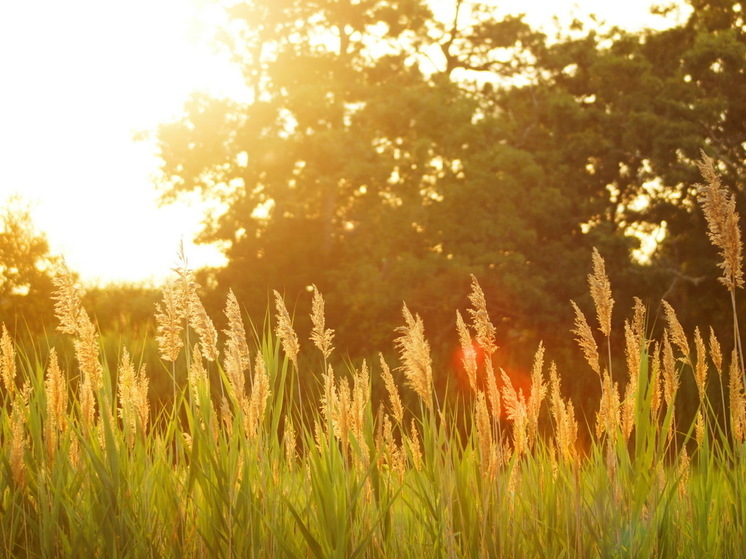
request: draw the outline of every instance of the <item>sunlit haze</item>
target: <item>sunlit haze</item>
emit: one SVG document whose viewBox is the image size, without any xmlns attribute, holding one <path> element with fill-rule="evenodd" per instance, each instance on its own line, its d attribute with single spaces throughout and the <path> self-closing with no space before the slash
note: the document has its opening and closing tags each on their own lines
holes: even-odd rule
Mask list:
<svg viewBox="0 0 746 559">
<path fill-rule="evenodd" d="M 240 74 L 208 47 L 208 38 L 221 14 L 208 0 L 130 0 L 122 3 L 109 0 L 27 0 L 0 4 L 0 201 L 15 193 L 30 201 L 35 223 L 49 238 L 53 251 L 64 254 L 69 265 L 88 282 L 158 280 L 174 266 L 179 242 L 183 237 L 190 260 L 196 266 L 222 262 L 216 251 L 193 246 L 191 241 L 200 227 L 202 209 L 185 205 L 158 207 L 153 178 L 159 166 L 152 141 L 134 141 L 136 131 L 151 130 L 159 123 L 177 117 L 190 91 L 200 89 L 227 96 L 240 91 Z M 501 12 L 524 12 L 532 25 L 548 25 L 555 14 L 564 22 L 569 14 L 599 13 L 600 18 L 627 28 L 665 25 L 661 18 L 649 15 L 650 0 L 628 0 L 622 3 L 524 0 L 498 3 Z"/>
</svg>

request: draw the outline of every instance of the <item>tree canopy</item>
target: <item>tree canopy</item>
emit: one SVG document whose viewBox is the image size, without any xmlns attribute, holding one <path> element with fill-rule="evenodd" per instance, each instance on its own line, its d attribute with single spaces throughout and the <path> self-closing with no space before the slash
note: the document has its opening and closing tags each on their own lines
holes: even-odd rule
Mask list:
<svg viewBox="0 0 746 559">
<path fill-rule="evenodd" d="M 226 209 L 208 218 L 201 241 L 220 243 L 229 259 L 227 267 L 209 272 L 221 289 L 231 287 L 255 314 L 265 310 L 270 289 L 282 290 L 289 302 L 304 296 L 312 283 L 326 294 L 329 322 L 336 326 L 339 346 L 366 353 L 389 341 L 404 301 L 421 315 L 435 343 L 455 337 L 453 309 L 464 306 L 470 274 L 477 276 L 498 323 L 499 342 L 507 351 L 543 339 L 549 348 L 568 342 L 569 299 L 583 301 L 592 246 L 603 254 L 622 308 L 635 295 L 679 299 L 684 321 L 713 306 L 709 300 L 717 285 L 716 255 L 705 244 L 704 223 L 694 201 L 700 148 L 722 163 L 724 178 L 742 200 L 746 80 L 743 1 L 692 0 L 693 13 L 685 23 L 663 31 L 596 30 L 579 27 L 557 41 L 529 27 L 520 16 L 496 17 L 490 6 L 454 0 L 447 20 L 435 15 L 425 0 L 254 0 L 234 4 L 221 43 L 243 70 L 247 94 L 241 101 L 193 95 L 183 118 L 158 128 L 165 201 L 193 191 Z M 658 243 L 644 261 L 635 256 L 640 234 L 657 235 Z"/>
</svg>

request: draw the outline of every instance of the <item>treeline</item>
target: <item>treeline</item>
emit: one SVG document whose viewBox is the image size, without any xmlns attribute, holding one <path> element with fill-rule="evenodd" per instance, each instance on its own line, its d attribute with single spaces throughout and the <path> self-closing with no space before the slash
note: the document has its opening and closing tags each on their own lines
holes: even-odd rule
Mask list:
<svg viewBox="0 0 746 559">
<path fill-rule="evenodd" d="M 561 37 L 548 37 L 517 16 L 498 17 L 493 6 L 454 0 L 449 10 L 435 14 L 425 0 L 305 1 L 258 0 L 236 4 L 229 10 L 230 23 L 215 40 L 241 67 L 247 86 L 244 100 L 219 99 L 196 93 L 186 105 L 184 117 L 155 130 L 163 164 L 160 186 L 164 201 L 196 194 L 226 210 L 209 216 L 200 240 L 224 247 L 229 265 L 198 273 L 208 311 L 218 317 L 230 287 L 255 321 L 265 316 L 273 288 L 283 293 L 300 331 L 309 331 L 310 289 L 313 284 L 325 294 L 327 321 L 337 330 L 336 346 L 353 356 L 365 356 L 390 347 L 403 302 L 422 317 L 431 346 L 444 364 L 457 346 L 454 309 L 465 307 L 472 273 L 480 282 L 497 328 L 498 358 L 506 368 L 527 368 L 541 339 L 552 359 L 578 366 L 572 343 L 570 299 L 590 312 L 586 275 L 593 246 L 604 256 L 618 309 L 630 309 L 635 295 L 651 307 L 650 328 L 660 328 L 659 302 L 663 297 L 675 307 L 685 328 L 711 323 L 728 345 L 730 308 L 718 282 L 717 255 L 709 248 L 702 214 L 695 201 L 700 149 L 716 159 L 723 179 L 742 208 L 746 130 L 746 42 L 744 38 L 744 1 L 692 0 L 689 19 L 664 31 L 583 28 L 580 23 Z M 98 321 L 112 325 L 141 319 L 111 302 L 99 307 Z M 641 234 L 658 242 L 641 253 Z M 614 330 L 629 313 L 618 312 Z"/>
</svg>

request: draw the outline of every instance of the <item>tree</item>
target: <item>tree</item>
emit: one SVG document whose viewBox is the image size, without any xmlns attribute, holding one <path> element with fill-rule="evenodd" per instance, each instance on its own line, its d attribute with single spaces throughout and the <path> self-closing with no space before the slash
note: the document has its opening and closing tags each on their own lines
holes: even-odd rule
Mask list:
<svg viewBox="0 0 746 559">
<path fill-rule="evenodd" d="M 571 181 L 586 172 L 582 153 L 574 154 L 554 122 L 534 126 L 536 95 L 544 97 L 546 117 L 563 110 L 574 115 L 570 125 L 581 128 L 590 123 L 579 115 L 574 98 L 560 89 L 500 87 L 501 81 L 535 73 L 530 63 L 547 50 L 544 38 L 515 16 L 496 21 L 489 10 L 455 0 L 451 21 L 439 22 L 422 1 L 308 2 L 243 2 L 232 9 L 233 31 L 225 40 L 245 72 L 249 101 L 244 103 L 194 96 L 182 120 L 159 127 L 166 199 L 189 191 L 221 201 L 228 209 L 207 225 L 202 240 L 223 243 L 230 265 L 214 273 L 219 285 L 231 286 L 253 314 L 262 313 L 270 289 L 281 289 L 292 302 L 313 282 L 327 295 L 330 323 L 336 323 L 341 347 L 370 352 L 391 340 L 404 298 L 425 320 L 436 342 L 454 338 L 453 311 L 464 304 L 471 272 L 477 275 L 494 302 L 503 343 L 522 339 L 533 344 L 566 314 L 567 299 L 582 290 L 592 242 L 604 239 L 601 227 L 588 237 L 581 226 L 607 207 L 606 182 Z M 625 257 L 629 243 L 618 228 L 609 229 L 607 244 Z M 577 141 L 592 142 L 592 138 L 578 134 Z M 434 51 L 443 55 L 433 68 Z"/>
<path fill-rule="evenodd" d="M 51 320 L 53 307 L 51 297 L 53 286 L 51 279 L 54 267 L 58 259 L 51 254 L 46 236 L 35 229 L 29 207 L 18 198 L 14 198 L 7 203 L 1 216 L 2 226 L 0 233 L 0 310 L 2 318 L 9 328 L 35 331 L 43 326 L 45 320 Z"/>
<path fill-rule="evenodd" d="M 438 20 L 423 1 L 308 2 L 256 0 L 235 5 L 224 42 L 244 71 L 248 101 L 241 102 L 194 96 L 182 120 L 162 125 L 158 131 L 166 199 L 190 192 L 220 201 L 227 210 L 209 221 L 201 240 L 224 245 L 230 264 L 212 273 L 219 286 L 232 287 L 254 316 L 264 312 L 271 288 L 283 290 L 290 302 L 305 296 L 307 285 L 316 284 L 327 297 L 329 320 L 339 330 L 338 346 L 365 353 L 382 347 L 399 321 L 402 298 L 423 317 L 436 348 L 453 339 L 453 308 L 464 307 L 470 273 L 478 277 L 494 311 L 501 345 L 518 347 L 527 360 L 541 337 L 549 349 L 568 344 L 569 300 L 584 298 L 592 246 L 604 255 L 623 309 L 635 293 L 656 300 L 668 287 L 701 286 L 696 279 L 715 270 L 715 255 L 707 249 L 702 220 L 692 202 L 699 148 L 704 147 L 729 164 L 727 178 L 740 185 L 737 163 L 743 160 L 743 52 L 737 2 L 699 1 L 689 22 L 665 31 L 579 31 L 552 44 L 517 17 L 496 19 L 488 8 L 456 0 L 448 20 Z M 639 244 L 634 231 L 651 232 L 662 226 L 668 234 L 645 266 L 630 257 Z M 301 329 L 306 312 L 298 312 Z"/>
</svg>

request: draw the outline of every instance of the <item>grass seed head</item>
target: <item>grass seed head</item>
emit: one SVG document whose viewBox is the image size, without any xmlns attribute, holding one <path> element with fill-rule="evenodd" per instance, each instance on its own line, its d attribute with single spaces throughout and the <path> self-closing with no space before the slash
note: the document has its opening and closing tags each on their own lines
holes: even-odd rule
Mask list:
<svg viewBox="0 0 746 559">
<path fill-rule="evenodd" d="M 592 333 L 591 329 L 584 315 L 574 301 L 570 301 L 575 311 L 575 327 L 572 331 L 576 336 L 576 340 L 588 363 L 596 374 L 601 375 L 599 357 L 597 345 Z"/>
<path fill-rule="evenodd" d="M 8 394 L 13 397 L 16 387 L 16 379 L 17 369 L 15 355 L 15 349 L 12 341 L 4 322 L 2 328 L 2 335 L 0 338 L 0 364 L 2 371 L 2 375 L 3 383 Z"/>
<path fill-rule="evenodd" d="M 718 266 L 724 271 L 720 281 L 730 290 L 733 291 L 737 288 L 742 288 L 744 284 L 742 265 L 742 248 L 741 233 L 739 223 L 740 218 L 736 210 L 735 196 L 722 184 L 714 166 L 713 160 L 702 151 L 702 158 L 698 165 L 706 184 L 698 185 L 699 193 L 698 198 L 708 226 L 708 235 L 712 244 L 719 249 L 722 260 Z"/>
<path fill-rule="evenodd" d="M 597 249 L 594 248 L 592 257 L 593 269 L 593 273 L 588 276 L 589 289 L 595 305 L 600 331 L 608 338 L 611 332 L 611 318 L 614 301 L 611 295 L 611 290 L 610 283 L 606 274 L 604 260 L 600 255 Z"/>
<path fill-rule="evenodd" d="M 469 296 L 472 307 L 469 311 L 472 318 L 472 324 L 476 334 L 476 341 L 485 352 L 490 355 L 497 349 L 495 341 L 495 334 L 496 330 L 490 319 L 489 315 L 487 311 L 485 296 L 475 276 L 472 274 L 472 290 Z"/>
<path fill-rule="evenodd" d="M 299 351 L 299 345 L 298 338 L 293 328 L 291 319 L 286 307 L 283 298 L 275 289 L 274 293 L 277 316 L 276 334 L 279 339 L 286 354 L 297 369 L 297 359 Z"/>
<path fill-rule="evenodd" d="M 424 334 L 424 325 L 419 315 L 413 316 L 405 304 L 403 304 L 403 314 L 406 325 L 396 329 L 402 334 L 396 339 L 396 344 L 399 349 L 402 364 L 400 368 L 404 373 L 409 385 L 418 395 L 428 408 L 432 409 L 433 405 L 432 398 L 432 364 L 429 345 Z"/>
<path fill-rule="evenodd" d="M 312 314 L 311 312 L 312 328 L 310 339 L 321 352 L 326 360 L 334 349 L 332 343 L 334 336 L 334 329 L 325 329 L 325 324 L 324 301 L 323 297 L 315 285 L 313 285 Z"/>
</svg>

